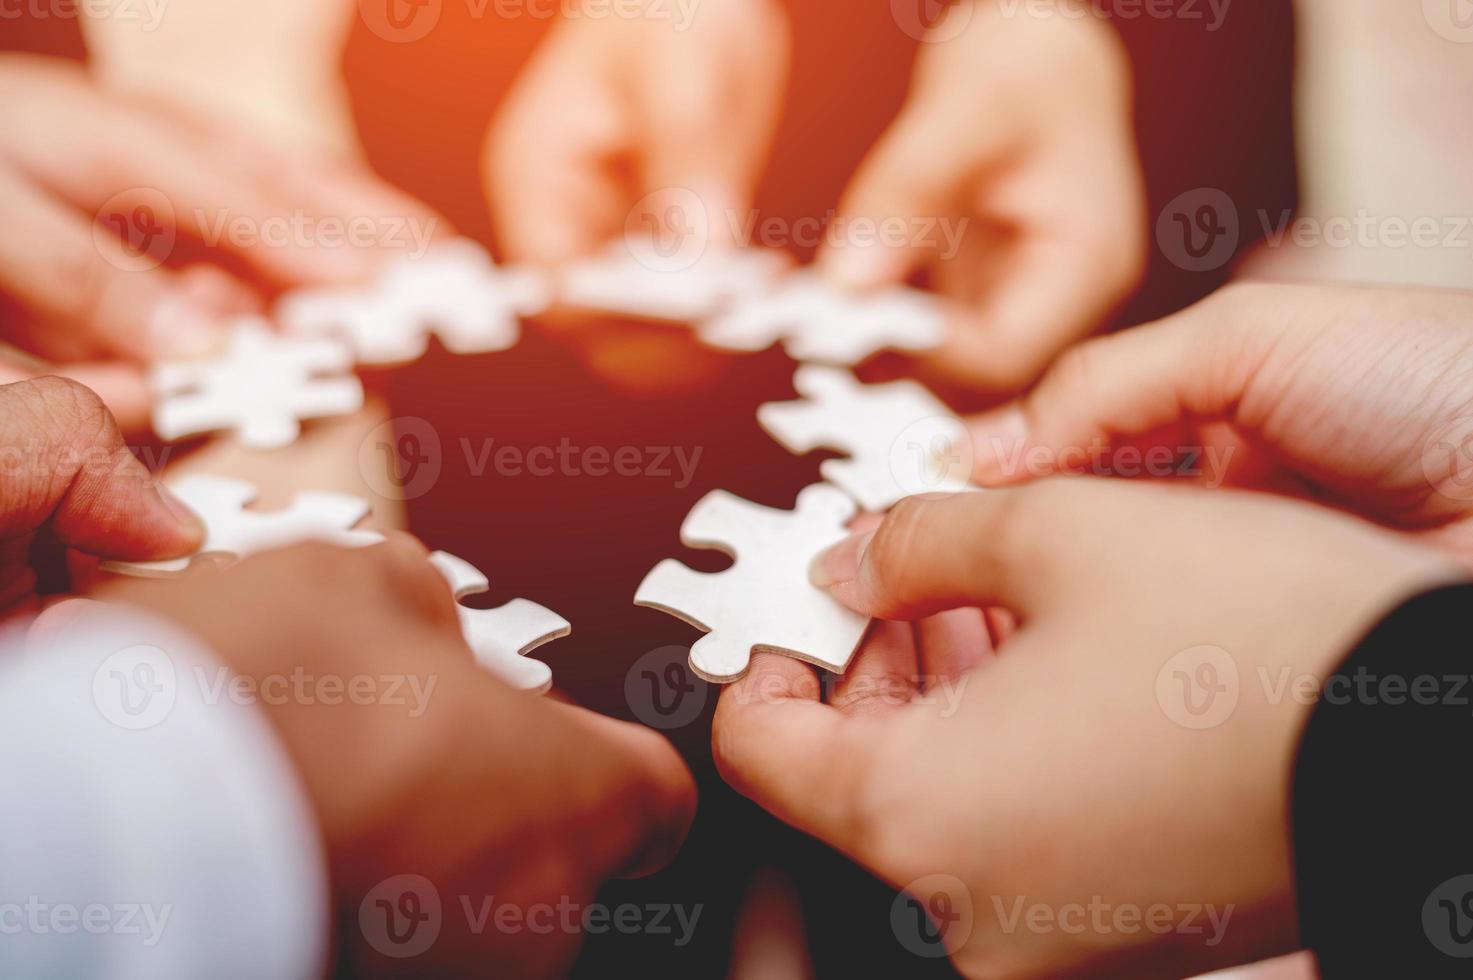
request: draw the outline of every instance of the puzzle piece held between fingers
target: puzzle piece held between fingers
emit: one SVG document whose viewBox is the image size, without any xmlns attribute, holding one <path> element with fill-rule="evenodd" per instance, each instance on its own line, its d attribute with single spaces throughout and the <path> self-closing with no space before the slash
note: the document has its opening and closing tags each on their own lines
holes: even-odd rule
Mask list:
<svg viewBox="0 0 1473 980">
<path fill-rule="evenodd" d="M 756 413 L 761 426 L 787 449 L 798 454 L 822 448 L 848 453 L 849 459 L 827 459 L 819 465 L 822 477 L 852 495 L 866 511 L 883 512 L 908 495 L 931 492 L 957 492 L 969 487 L 971 460 L 969 436 L 962 421 L 920 384 L 907 380 L 871 385 L 862 384 L 846 370 L 804 364 L 795 372 L 794 385 L 804 400 L 763 404 Z"/>
<path fill-rule="evenodd" d="M 295 335 L 339 337 L 352 348 L 359 363 L 373 366 L 413 362 L 425 353 L 430 333 L 437 335 L 446 349 L 455 354 L 487 353 L 512 348 L 520 338 L 520 318 L 545 311 L 553 295 L 547 278 L 536 270 L 498 267 L 482 247 L 465 238 L 435 245 L 419 259 L 402 258 L 391 265 L 377 285 L 364 289 L 332 288 L 300 290 L 283 298 L 276 313 L 286 329 Z"/>
<path fill-rule="evenodd" d="M 175 495 L 201 518 L 206 528 L 206 539 L 199 552 L 188 558 L 151 562 L 105 561 L 101 567 L 108 571 L 140 577 L 164 577 L 183 573 L 195 559 L 206 557 L 238 559 L 257 552 L 279 548 L 307 541 L 322 541 L 348 548 L 368 546 L 385 540 L 378 532 L 352 529 L 370 513 L 369 501 L 343 494 L 322 492 L 299 493 L 288 508 L 260 513 L 247 508 L 258 495 L 256 488 L 247 482 L 228 478 L 201 475 L 188 477 L 168 485 Z"/>
<path fill-rule="evenodd" d="M 752 296 L 725 313 L 699 324 L 698 336 L 709 345 L 740 351 L 761 351 L 781 341 L 789 355 L 797 361 L 852 366 L 887 348 L 913 353 L 938 348 L 944 339 L 945 316 L 940 302 L 933 294 L 907 287 L 896 287 L 861 293 L 844 291 L 823 281 L 816 273 L 809 271 L 789 276 L 774 293 Z"/>
<path fill-rule="evenodd" d="M 855 503 L 835 487 L 817 483 L 800 492 L 795 511 L 770 509 L 718 490 L 707 495 L 694 506 L 681 527 L 681 541 L 689 547 L 717 549 L 735 558 L 734 566 L 718 573 L 700 573 L 671 558 L 661 562 L 645 577 L 636 594 L 635 604 L 664 611 L 709 632 L 691 648 L 691 667 L 706 680 L 721 683 L 737 680 L 747 671 L 752 653 L 773 652 L 795 657 L 836 672 L 844 672 L 863 637 L 868 621 L 810 583 L 809 567 L 816 554 L 846 537 L 846 523 L 855 515 Z"/>
<path fill-rule="evenodd" d="M 543 694 L 552 688 L 552 672 L 544 662 L 524 656 L 534 649 L 572 632 L 568 621 L 542 606 L 525 599 L 515 599 L 495 609 L 483 610 L 458 605 L 458 613 L 462 631 L 480 666 L 499 677 L 515 689 Z M 449 583 L 456 599 L 488 591 L 489 583 L 485 575 L 466 561 L 443 551 L 431 554 L 431 561 Z"/>
<path fill-rule="evenodd" d="M 633 255 L 625 243 L 613 243 L 598 256 L 573 263 L 564 270 L 559 301 L 568 306 L 645 319 L 677 322 L 698 320 L 715 315 L 747 295 L 766 293 L 790 263 L 784 254 L 773 250 L 753 248 L 710 249 L 687 267 L 664 266 L 653 253 L 645 262 Z"/>
<path fill-rule="evenodd" d="M 363 406 L 363 388 L 357 378 L 345 374 L 352 369 L 352 354 L 340 344 L 324 339 L 295 339 L 279 337 L 263 319 L 248 316 L 237 321 L 224 356 L 210 361 L 162 363 L 154 368 L 151 380 L 158 399 L 153 412 L 153 427 L 160 437 L 168 441 L 218 431 L 233 431 L 244 445 L 258 449 L 276 449 L 290 444 L 299 436 L 301 420 L 351 414 Z"/>
</svg>

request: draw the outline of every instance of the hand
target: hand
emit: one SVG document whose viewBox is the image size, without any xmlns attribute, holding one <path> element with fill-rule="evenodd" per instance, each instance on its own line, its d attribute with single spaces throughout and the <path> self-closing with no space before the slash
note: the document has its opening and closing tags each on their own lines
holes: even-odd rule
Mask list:
<svg viewBox="0 0 1473 980">
<path fill-rule="evenodd" d="M 45 548 L 70 548 L 93 557 L 140 561 L 172 558 L 191 553 L 201 545 L 204 531 L 197 518 L 163 489 L 124 444 L 111 415 L 92 391 L 74 382 L 53 377 L 0 385 L 0 544 L 0 616 L 33 611 L 37 607 L 35 558 L 38 536 Z"/>
<path fill-rule="evenodd" d="M 203 353 L 217 346 L 225 317 L 259 307 L 259 290 L 213 264 L 174 270 L 176 235 L 271 287 L 354 280 L 370 276 L 390 247 L 416 248 L 409 232 L 427 237 L 436 223 L 423 207 L 352 167 L 269 147 L 204 117 L 101 94 L 79 68 L 57 59 L 5 54 L 0 61 L 0 200 L 8 219 L 0 229 L 0 297 L 18 312 L 7 320 L 4 339 L 56 363 L 103 358 L 141 361 Z M 378 220 L 383 231 L 370 249 L 343 243 L 357 223 Z"/>
<path fill-rule="evenodd" d="M 108 7 L 88 6 L 81 20 L 91 67 L 108 91 L 166 101 L 228 118 L 236 126 L 245 125 L 283 145 L 317 148 L 349 160 L 362 155 L 341 64 L 348 37 L 360 8 L 353 0 L 319 0 L 310 4 L 289 0 L 260 0 L 246 5 L 230 0 L 173 0 L 158 17 L 127 17 Z"/>
<path fill-rule="evenodd" d="M 459 896 L 477 910 L 486 896 L 526 912 L 536 903 L 571 902 L 581 912 L 602 880 L 614 875 L 648 872 L 674 855 L 694 814 L 694 784 L 669 743 L 647 729 L 513 691 L 477 667 L 460 634 L 451 593 L 416 541 L 398 535 L 385 544 L 352 551 L 315 544 L 257 556 L 223 571 L 203 569 L 173 581 L 130 580 L 103 594 L 106 598 L 138 605 L 179 624 L 204 641 L 238 676 L 260 684 L 262 707 L 298 768 L 303 787 L 317 815 L 346 942 L 339 972 L 368 975 L 470 975 L 493 963 L 499 976 L 554 975 L 567 971 L 577 946 L 577 930 L 499 930 L 491 917 L 476 936 Z M 360 928 L 359 906 L 380 882 L 408 873 L 431 880 L 442 899 L 441 932 L 424 954 L 397 961 L 374 952 L 385 940 Z M 402 680 L 380 699 L 266 698 L 269 679 L 301 675 L 317 683 Z M 322 583 L 304 604 L 304 583 Z"/>
<path fill-rule="evenodd" d="M 1098 325 L 1135 285 L 1145 266 L 1144 188 L 1134 144 L 1129 63 L 1112 28 L 1094 17 L 1013 8 L 987 0 L 966 0 L 951 7 L 921 51 L 911 94 L 900 115 L 860 168 L 841 203 L 837 221 L 911 222 L 909 241 L 829 245 L 819 259 L 838 279 L 862 288 L 902 281 L 918 268 L 929 266 L 935 286 L 963 310 L 948 345 L 929 362 L 939 372 L 966 383 L 1002 390 L 1019 390 L 1039 374 L 1057 352 Z"/>
<path fill-rule="evenodd" d="M 919 631 L 919 648 L 908 643 L 908 627 L 884 621 L 825 704 L 813 669 L 785 657 L 759 656 L 745 678 L 722 693 L 712 737 L 718 766 L 733 786 L 785 820 L 831 844 L 932 908 L 962 915 L 945 938 L 957 967 L 971 976 L 1175 976 L 1290 950 L 1296 939 L 1288 822 L 1290 769 L 1309 706 L 1281 693 L 1302 676 L 1323 680 L 1364 631 L 1399 600 L 1454 575 L 1436 554 L 1334 513 L 1267 497 L 1095 480 L 1055 480 L 1027 487 L 903 502 L 877 530 L 842 543 L 815 563 L 815 579 L 854 609 L 888 620 L 911 620 L 946 610 L 1002 605 L 1022 622 L 991 660 Z M 1231 696 L 1205 689 L 1210 717 L 1193 716 L 1173 670 L 1195 678 L 1203 662 L 1234 683 Z M 1141 925 L 1152 908 L 1170 910 L 1160 936 Z M 882 704 L 856 693 L 877 688 L 891 692 Z M 1035 906 L 1056 918 L 1028 919 Z"/>
<path fill-rule="evenodd" d="M 1177 446 L 1204 450 L 1191 464 L 1208 482 L 1282 490 L 1325 502 L 1453 550 L 1466 563 L 1473 564 L 1473 487 L 1469 486 L 1468 452 L 1473 436 L 1473 299 L 1466 294 L 1329 287 L 1242 285 L 1229 287 L 1186 311 L 1154 324 L 1088 342 L 1066 353 L 1025 399 L 976 420 L 974 431 L 978 480 L 995 485 L 1099 465 L 1112 472 L 1142 469 L 1143 454 L 1122 466 L 1121 449 L 1163 448 L 1161 471 L 1170 471 Z"/>
<path fill-rule="evenodd" d="M 736 245 L 777 125 L 787 74 L 789 41 L 786 19 L 775 0 L 720 0 L 691 7 L 690 23 L 681 23 L 677 5 L 654 4 L 642 17 L 571 18 L 556 26 L 530 62 L 488 132 L 484 152 L 484 181 L 499 241 L 509 259 L 553 266 L 595 253 L 624 234 L 647 236 L 650 226 L 685 235 L 685 222 L 713 249 Z M 564 330 L 595 374 L 641 392 L 702 385 L 722 366 L 718 358 L 665 329 L 629 324 L 615 330 L 603 323 L 593 330 Z M 666 228 L 668 209 L 680 212 L 681 228 Z M 705 216 L 688 213 L 697 201 Z"/>
</svg>

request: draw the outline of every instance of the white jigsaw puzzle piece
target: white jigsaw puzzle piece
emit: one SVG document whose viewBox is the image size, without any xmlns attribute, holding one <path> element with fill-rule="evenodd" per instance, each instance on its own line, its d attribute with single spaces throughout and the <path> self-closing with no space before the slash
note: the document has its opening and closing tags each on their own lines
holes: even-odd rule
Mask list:
<svg viewBox="0 0 1473 980">
<path fill-rule="evenodd" d="M 458 605 L 458 614 L 462 631 L 480 666 L 499 677 L 515 689 L 543 694 L 552 688 L 552 672 L 546 663 L 525 656 L 532 650 L 571 633 L 571 626 L 566 619 L 538 604 L 525 599 L 515 599 L 495 609 L 481 610 Z M 431 561 L 449 583 L 455 600 L 489 591 L 489 582 L 485 575 L 467 561 L 442 551 L 431 554 Z"/>
<path fill-rule="evenodd" d="M 151 383 L 158 399 L 153 412 L 153 427 L 166 442 L 217 431 L 232 431 L 248 448 L 275 449 L 288 445 L 298 437 L 302 420 L 350 414 L 363 406 L 363 390 L 358 378 L 345 374 L 352 369 L 352 355 L 343 345 L 326 339 L 298 339 L 279 336 L 263 318 L 245 317 L 236 322 L 225 353 L 216 360 L 163 363 L 153 369 Z"/>
<path fill-rule="evenodd" d="M 745 296 L 767 292 L 790 264 L 785 254 L 774 250 L 753 248 L 710 249 L 688 267 L 660 269 L 657 261 L 640 262 L 623 243 L 614 243 L 598 256 L 572 263 L 563 272 L 559 299 L 565 305 L 644 319 L 670 321 L 695 321 L 717 314 Z"/>
<path fill-rule="evenodd" d="M 712 492 L 698 502 L 681 526 L 681 541 L 689 547 L 717 549 L 735 558 L 732 568 L 709 574 L 696 572 L 674 558 L 662 561 L 643 579 L 634 603 L 666 612 L 708 632 L 691 648 L 691 664 L 696 673 L 714 683 L 735 681 L 747 671 L 752 653 L 773 652 L 795 657 L 835 672 L 844 672 L 863 637 L 869 620 L 845 607 L 809 581 L 809 567 L 815 555 L 846 537 L 846 523 L 855 515 L 855 503 L 838 489 L 817 483 L 800 492 L 795 511 L 784 511 L 757 505 L 721 490 Z"/>
<path fill-rule="evenodd" d="M 340 288 L 301 290 L 284 297 L 278 307 L 278 318 L 289 332 L 297 335 L 338 337 L 351 346 L 360 364 L 387 365 L 411 362 L 426 353 L 429 335 L 435 334 L 450 353 L 477 354 L 510 349 L 520 340 L 520 318 L 544 312 L 553 296 L 549 279 L 538 270 L 497 266 L 483 248 L 466 238 L 435 245 L 419 259 L 402 258 L 391 265 L 377 285 L 359 290 Z"/>
<path fill-rule="evenodd" d="M 298 493 L 287 509 L 259 512 L 247 509 L 258 495 L 256 487 L 244 481 L 221 477 L 197 475 L 169 483 L 169 489 L 201 519 L 206 529 L 206 539 L 199 552 L 188 558 L 151 562 L 104 561 L 101 566 L 108 571 L 143 577 L 163 577 L 183 573 L 196 558 L 208 557 L 238 559 L 254 553 L 308 541 L 323 541 L 343 547 L 365 547 L 385 540 L 378 532 L 352 529 L 370 513 L 370 502 L 345 494 L 322 492 Z"/>
<path fill-rule="evenodd" d="M 794 383 L 803 400 L 763 404 L 756 413 L 761 426 L 788 450 L 800 454 L 823 448 L 846 453 L 849 458 L 824 460 L 819 467 L 824 479 L 852 495 L 866 511 L 883 512 L 908 495 L 929 492 L 959 492 L 970 487 L 970 455 L 965 426 L 948 408 L 920 384 L 907 380 L 871 385 L 862 384 L 847 370 L 805 364 L 795 372 Z"/>
<path fill-rule="evenodd" d="M 700 339 L 713 346 L 742 351 L 760 351 L 780 341 L 793 360 L 848 366 L 854 365 L 881 351 L 891 349 L 913 353 L 938 348 L 944 339 L 945 315 L 940 301 L 931 293 L 907 287 L 893 287 L 864 293 L 846 291 L 825 282 L 813 271 L 792 274 L 773 293 L 752 295 L 727 312 L 702 322 L 697 328 Z"/>
</svg>

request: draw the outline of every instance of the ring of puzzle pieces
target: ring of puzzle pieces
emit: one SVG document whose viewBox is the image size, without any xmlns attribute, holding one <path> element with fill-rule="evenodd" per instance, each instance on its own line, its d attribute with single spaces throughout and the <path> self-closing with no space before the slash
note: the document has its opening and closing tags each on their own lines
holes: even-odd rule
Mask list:
<svg viewBox="0 0 1473 980">
<path fill-rule="evenodd" d="M 652 320 L 693 322 L 714 315 L 740 301 L 744 296 L 768 292 L 790 263 L 782 253 L 767 249 L 710 249 L 686 267 L 660 267 L 663 263 L 652 247 L 649 258 L 642 261 L 632 253 L 628 244 L 615 242 L 595 257 L 572 263 L 563 270 L 559 301 L 566 306 Z"/>
<path fill-rule="evenodd" d="M 708 345 L 739 351 L 760 351 L 780 342 L 795 361 L 852 366 L 886 349 L 917 353 L 939 347 L 945 336 L 945 316 L 939 300 L 933 294 L 903 286 L 864 292 L 849 292 L 828 284 L 816 272 L 804 271 L 788 276 L 773 292 L 751 295 L 726 312 L 697 324 L 697 335 Z"/>
<path fill-rule="evenodd" d="M 757 411 L 758 423 L 784 447 L 797 454 L 824 448 L 846 453 L 849 458 L 824 460 L 819 467 L 824 479 L 851 494 L 866 511 L 883 512 L 908 495 L 931 492 L 958 492 L 970 487 L 971 454 L 969 436 L 962 421 L 920 384 L 907 380 L 871 385 L 862 384 L 847 370 L 805 364 L 796 371 L 793 383 L 803 400 L 763 404 Z"/>
<path fill-rule="evenodd" d="M 205 542 L 196 554 L 187 558 L 150 562 L 105 561 L 101 566 L 104 570 L 140 577 L 166 577 L 182 573 L 197 559 L 208 557 L 238 559 L 257 552 L 279 548 L 307 541 L 323 541 L 343 547 L 364 547 L 384 541 L 381 533 L 352 529 L 370 513 L 370 503 L 360 498 L 338 493 L 312 492 L 298 494 L 288 508 L 276 511 L 258 512 L 248 509 L 259 493 L 255 487 L 247 482 L 223 477 L 196 475 L 169 484 L 174 495 L 200 517 L 206 528 Z"/>
<path fill-rule="evenodd" d="M 691 647 L 690 660 L 693 670 L 708 681 L 722 683 L 738 680 L 748 669 L 752 653 L 772 652 L 798 658 L 834 672 L 844 672 L 863 637 L 869 620 L 845 607 L 809 581 L 809 566 L 819 552 L 847 537 L 846 526 L 857 510 L 853 501 L 839 489 L 819 483 L 803 489 L 792 512 L 768 508 L 718 490 L 700 499 L 681 526 L 681 540 L 687 547 L 719 550 L 734 558 L 734 566 L 718 573 L 701 573 L 672 558 L 662 561 L 642 580 L 634 602 L 675 616 L 708 633 Z"/>
<path fill-rule="evenodd" d="M 525 599 L 515 599 L 495 609 L 484 610 L 467 607 L 458 603 L 461 598 L 489 591 L 488 578 L 470 563 L 443 551 L 431 554 L 431 562 L 447 581 L 457 602 L 457 611 L 462 632 L 479 665 L 518 690 L 543 694 L 552 688 L 552 672 L 546 663 L 525 656 L 532 650 L 571 633 L 571 626 L 566 619 L 538 604 Z"/>
<path fill-rule="evenodd" d="M 168 441 L 219 431 L 232 431 L 244 445 L 257 449 L 276 449 L 290 444 L 298 437 L 302 420 L 350 414 L 362 408 L 364 397 L 360 380 L 348 374 L 354 365 L 351 353 L 342 345 L 326 339 L 295 339 L 278 336 L 264 318 L 246 317 L 236 321 L 225 353 L 217 359 L 194 362 L 167 362 L 155 366 L 150 379 L 157 398 L 152 420 L 157 435 Z"/>
<path fill-rule="evenodd" d="M 391 264 L 377 284 L 367 289 L 334 288 L 299 290 L 281 298 L 276 314 L 285 329 L 294 335 L 336 337 L 350 346 L 359 363 L 378 366 L 409 363 L 427 351 L 429 334 L 436 334 L 446 349 L 455 354 L 478 354 L 510 349 L 520 340 L 520 318 L 541 313 L 551 304 L 552 292 L 548 278 L 535 269 L 498 267 L 485 250 L 466 238 L 435 245 L 419 259 L 401 258 Z"/>
</svg>

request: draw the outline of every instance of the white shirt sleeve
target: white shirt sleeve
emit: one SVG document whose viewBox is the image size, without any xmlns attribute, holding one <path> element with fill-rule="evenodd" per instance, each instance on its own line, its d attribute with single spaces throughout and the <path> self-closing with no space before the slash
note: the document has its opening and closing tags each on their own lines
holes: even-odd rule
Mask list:
<svg viewBox="0 0 1473 980">
<path fill-rule="evenodd" d="M 24 650 L 19 635 L 0 638 L 0 976 L 185 980 L 196 978 L 320 978 L 325 970 L 331 916 L 326 871 L 313 817 L 290 761 L 258 708 L 230 697 L 230 674 L 193 639 L 174 627 L 119 607 L 96 607 L 40 650 Z"/>
</svg>

